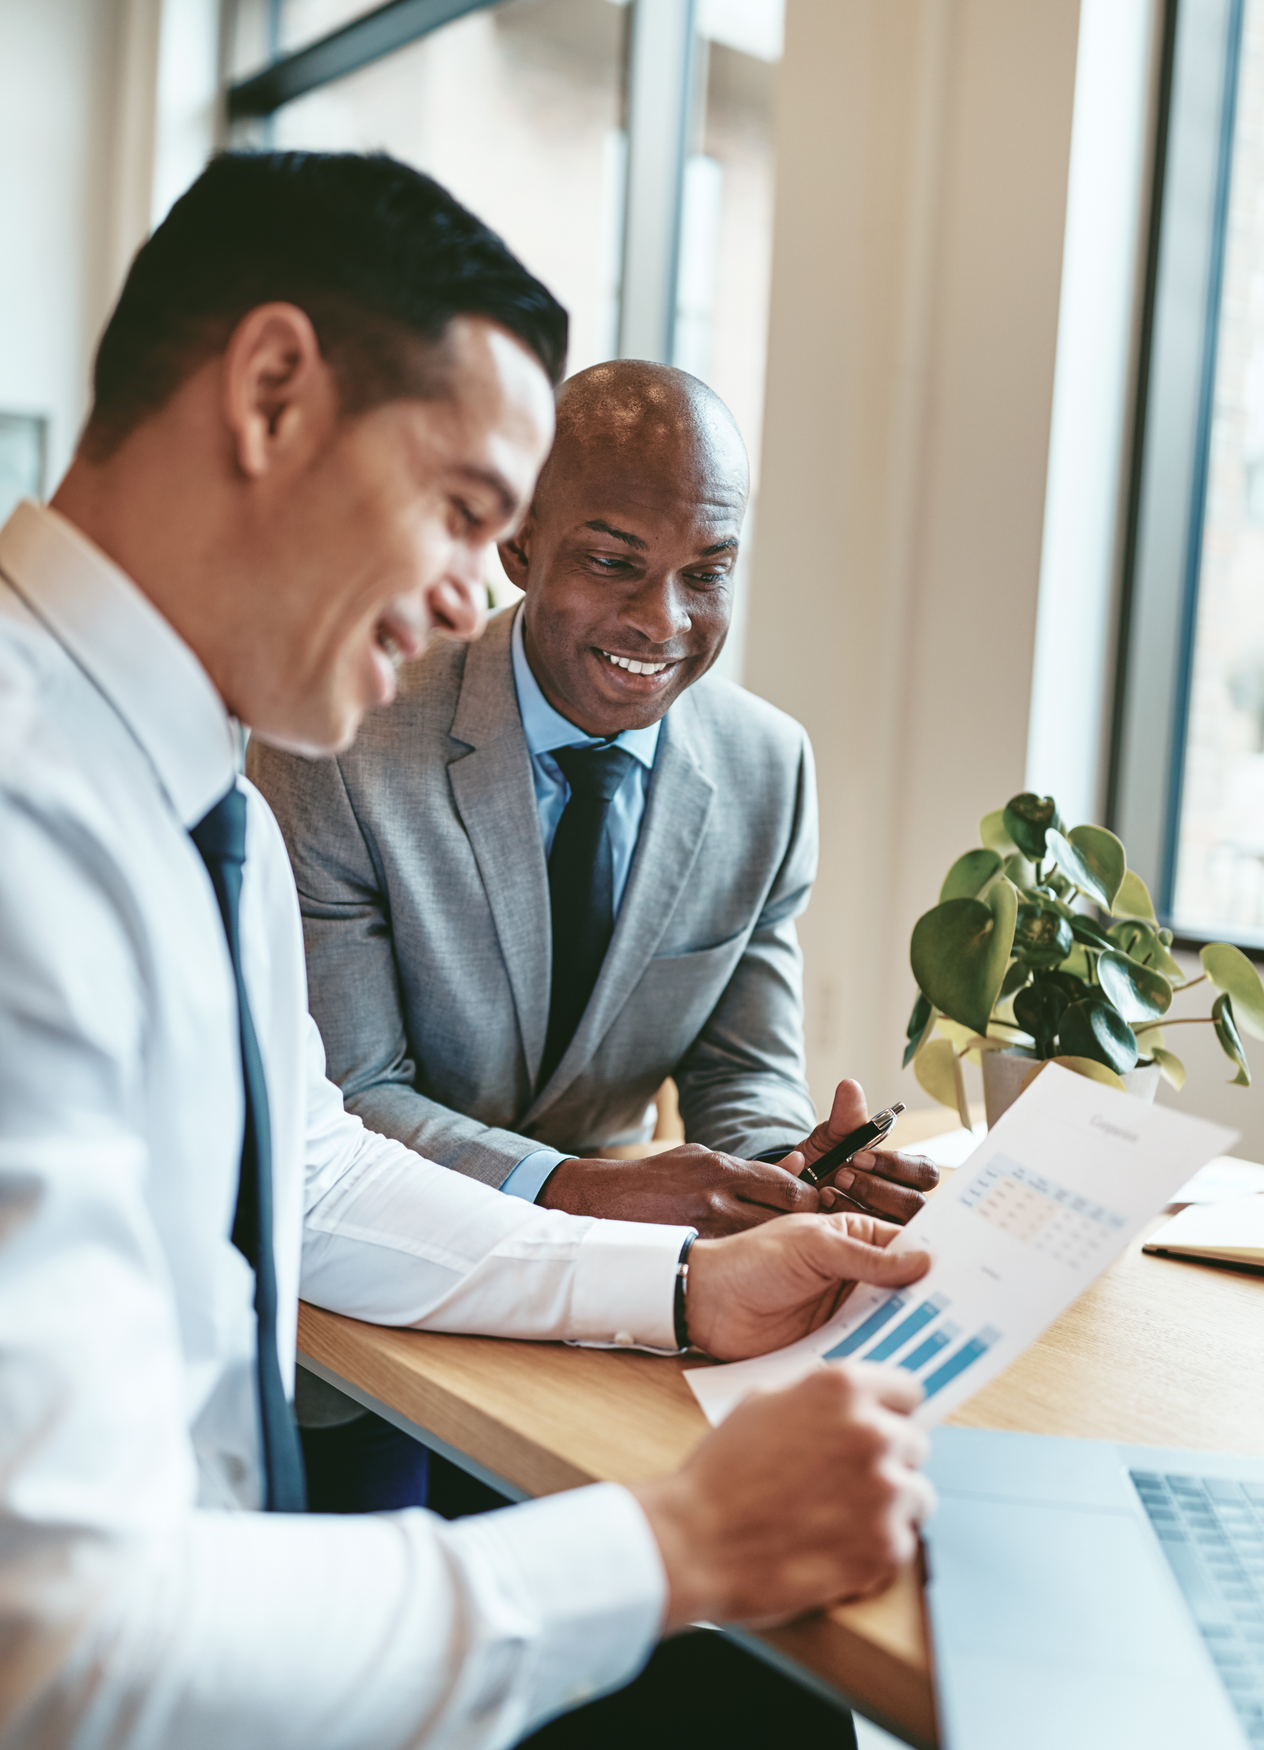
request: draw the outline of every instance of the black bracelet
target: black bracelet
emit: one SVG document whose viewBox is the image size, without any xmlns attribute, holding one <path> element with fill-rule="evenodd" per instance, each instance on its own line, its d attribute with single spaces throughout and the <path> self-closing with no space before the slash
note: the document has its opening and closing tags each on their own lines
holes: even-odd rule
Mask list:
<svg viewBox="0 0 1264 1750">
<path fill-rule="evenodd" d="M 674 1331 L 677 1348 L 684 1351 L 690 1347 L 686 1310 L 686 1297 L 689 1253 L 697 1237 L 697 1233 L 690 1233 L 685 1240 L 679 1256 L 674 1289 Z"/>
</svg>

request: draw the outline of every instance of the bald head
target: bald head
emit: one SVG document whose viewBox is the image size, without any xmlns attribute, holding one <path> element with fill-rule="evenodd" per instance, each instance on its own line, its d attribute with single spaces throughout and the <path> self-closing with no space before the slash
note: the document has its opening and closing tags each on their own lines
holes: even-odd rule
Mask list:
<svg viewBox="0 0 1264 1750">
<path fill-rule="evenodd" d="M 730 411 L 711 389 L 683 371 L 642 361 L 614 361 L 592 367 L 565 382 L 558 397 L 556 438 L 520 537 L 500 551 L 507 573 L 527 594 L 523 624 L 527 658 L 547 698 L 562 715 L 592 735 L 608 735 L 651 724 L 714 662 L 724 644 L 732 609 L 732 581 L 749 484 L 746 448 Z"/>
<path fill-rule="evenodd" d="M 749 464 L 743 438 L 727 405 L 701 380 L 673 367 L 637 359 L 599 363 L 565 381 L 558 394 L 555 443 L 537 486 L 537 501 L 549 491 L 552 480 L 599 456 L 620 462 L 625 467 L 644 469 L 660 461 L 724 477 L 746 495 L 749 485 Z"/>
</svg>

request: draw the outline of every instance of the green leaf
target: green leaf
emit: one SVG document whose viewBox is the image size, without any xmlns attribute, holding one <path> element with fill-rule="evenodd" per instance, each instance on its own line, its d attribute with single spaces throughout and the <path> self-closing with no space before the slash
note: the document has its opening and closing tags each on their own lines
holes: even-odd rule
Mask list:
<svg viewBox="0 0 1264 1750">
<path fill-rule="evenodd" d="M 1116 948 L 1101 954 L 1097 964 L 1097 978 L 1104 994 L 1128 1023 L 1157 1019 L 1165 1013 L 1172 1002 L 1172 986 L 1161 975 L 1134 961 Z"/>
<path fill-rule="evenodd" d="M 1032 793 L 1023 793 L 1012 798 L 1002 812 L 1003 828 L 1017 850 L 1034 862 L 1041 862 L 1047 854 L 1046 837 L 1048 830 L 1061 824 L 1055 801 L 1052 797 L 1041 797 Z"/>
<path fill-rule="evenodd" d="M 1012 951 L 1016 958 L 1035 968 L 1049 968 L 1058 965 L 1071 950 L 1073 943 L 1071 925 L 1056 912 L 1025 902 L 1018 906 L 1015 935 Z"/>
<path fill-rule="evenodd" d="M 1235 1021 L 1232 999 L 1227 992 L 1216 999 L 1212 1009 L 1215 1033 L 1223 1050 L 1238 1070 L 1230 1085 L 1249 1086 L 1251 1081 L 1249 1068 Z"/>
<path fill-rule="evenodd" d="M 1128 869 L 1125 873 L 1111 909 L 1114 916 L 1128 918 L 1139 918 L 1156 925 L 1157 919 L 1150 895 L 1145 883 L 1135 871 Z"/>
<path fill-rule="evenodd" d="M 1128 920 L 1112 925 L 1108 933 L 1110 942 L 1131 958 L 1163 976 L 1171 983 L 1183 982 L 1184 971 L 1168 952 L 1159 934 L 1151 925 L 1139 920 Z"/>
<path fill-rule="evenodd" d="M 907 1067 L 919 1048 L 934 1019 L 934 1007 L 919 989 L 906 1031 L 907 1044 L 903 1056 L 903 1067 Z"/>
<path fill-rule="evenodd" d="M 1036 875 L 1035 866 L 1019 852 L 1006 856 L 1003 866 L 1004 872 L 1009 880 L 1020 890 L 1034 889 Z"/>
<path fill-rule="evenodd" d="M 1083 945 L 1076 943 L 1066 958 L 1060 970 L 1075 978 L 1090 989 L 1092 985 L 1092 961 L 1088 951 Z"/>
<path fill-rule="evenodd" d="M 1092 919 L 1082 914 L 1078 913 L 1073 915 L 1070 921 L 1070 931 L 1075 940 L 1098 949 L 1109 949 L 1114 946 L 1109 935 Z"/>
<path fill-rule="evenodd" d="M 984 1034 L 1010 958 L 1018 903 L 1013 886 L 1004 879 L 995 882 L 985 900 L 958 898 L 941 903 L 918 919 L 911 936 L 910 961 L 919 987 L 938 1010 L 977 1033 Z"/>
<path fill-rule="evenodd" d="M 1264 985 L 1254 964 L 1237 948 L 1229 944 L 1217 943 L 1203 947 L 1200 958 L 1210 980 L 1217 988 L 1232 996 L 1234 1017 L 1245 1030 L 1257 1038 L 1264 1039 Z"/>
<path fill-rule="evenodd" d="M 1049 1064 L 1053 1063 L 1084 1077 L 1115 1088 L 1123 1093 L 1127 1091 L 1120 1077 L 1107 1066 L 1094 1059 L 1075 1055 L 1059 1055 L 1040 1063 L 1025 1077 L 1020 1091 L 1024 1091 Z"/>
<path fill-rule="evenodd" d="M 1001 986 L 998 1000 L 1002 1001 L 1011 996 L 1026 984 L 1031 975 L 1031 967 L 1020 961 L 1014 961 L 1006 972 Z"/>
<path fill-rule="evenodd" d="M 979 832 L 982 846 L 996 851 L 1003 856 L 1007 856 L 1015 852 L 1017 848 L 1005 828 L 1003 818 L 1005 810 L 997 810 L 984 816 L 979 824 Z"/>
<path fill-rule="evenodd" d="M 1048 851 L 1054 858 L 1060 870 L 1080 891 L 1105 909 L 1109 909 L 1106 889 L 1101 879 L 1080 853 L 1079 849 L 1055 828 L 1051 827 L 1046 835 Z"/>
<path fill-rule="evenodd" d="M 1186 1077 L 1185 1067 L 1181 1060 L 1171 1052 L 1161 1047 L 1153 1047 L 1151 1054 L 1158 1064 L 1162 1075 L 1176 1091 L 1180 1091 L 1184 1085 Z"/>
<path fill-rule="evenodd" d="M 914 1071 L 920 1086 L 938 1103 L 957 1110 L 959 1115 L 968 1113 L 959 1061 L 954 1047 L 948 1039 L 940 1038 L 926 1043 L 913 1060 Z M 970 1128 L 969 1116 L 963 1116 L 962 1121 L 965 1128 Z"/>
<path fill-rule="evenodd" d="M 1107 896 L 1107 910 L 1112 907 L 1124 881 L 1127 869 L 1125 848 L 1116 835 L 1104 828 L 1088 824 L 1075 827 L 1066 835 L 1069 842 L 1073 845 L 1085 867 L 1092 873 Z"/>
<path fill-rule="evenodd" d="M 1098 995 L 1070 1004 L 1062 1016 L 1059 1032 L 1059 1040 L 1063 1053 L 1089 1058 L 1101 1063 L 1121 1075 L 1135 1066 L 1139 1053 L 1136 1037 L 1127 1023 L 1111 1005 Z"/>
<path fill-rule="evenodd" d="M 968 851 L 955 861 L 945 878 L 939 897 L 941 903 L 954 898 L 977 898 L 1002 866 L 1002 858 L 997 851 L 984 848 Z"/>
<path fill-rule="evenodd" d="M 1054 980 L 1037 977 L 1032 984 L 1021 990 L 1014 999 L 1014 1011 L 1016 1020 L 1035 1040 L 1038 1056 L 1051 1055 L 1051 1047 L 1057 1037 L 1060 1020 L 1071 999 L 1066 990 Z"/>
</svg>

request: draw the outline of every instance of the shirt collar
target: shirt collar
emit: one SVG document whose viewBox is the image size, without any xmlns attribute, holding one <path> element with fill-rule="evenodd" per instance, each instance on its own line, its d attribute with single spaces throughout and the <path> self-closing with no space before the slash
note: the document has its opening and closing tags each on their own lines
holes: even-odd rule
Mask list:
<svg viewBox="0 0 1264 1750">
<path fill-rule="evenodd" d="M 186 827 L 196 824 L 236 780 L 241 740 L 234 724 L 200 661 L 138 587 L 77 528 L 57 512 L 28 501 L 20 504 L 0 531 L 0 566 L 21 598 L 113 707 L 151 762 L 174 809 Z"/>
<path fill-rule="evenodd" d="M 558 747 L 577 745 L 596 745 L 605 738 L 591 736 L 571 723 L 553 708 L 545 697 L 526 658 L 523 633 L 523 613 L 520 607 L 514 618 L 511 644 L 514 675 L 521 717 L 529 751 L 533 757 Z M 613 743 L 631 753 L 647 770 L 652 769 L 663 718 L 649 726 L 621 732 Z"/>
</svg>

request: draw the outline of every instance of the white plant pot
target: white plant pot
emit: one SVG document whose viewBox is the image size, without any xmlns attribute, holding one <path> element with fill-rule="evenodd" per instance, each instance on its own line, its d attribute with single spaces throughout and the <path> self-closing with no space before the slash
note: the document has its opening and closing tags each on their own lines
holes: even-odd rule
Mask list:
<svg viewBox="0 0 1264 1750">
<path fill-rule="evenodd" d="M 1024 1080 L 1038 1061 L 1033 1054 L 1016 1048 L 986 1052 L 981 1059 L 986 1118 L 989 1130 L 1018 1097 Z M 1127 1091 L 1144 1102 L 1152 1103 L 1156 1095 L 1160 1076 L 1159 1066 L 1153 1063 L 1125 1073 L 1121 1078 Z"/>
</svg>

